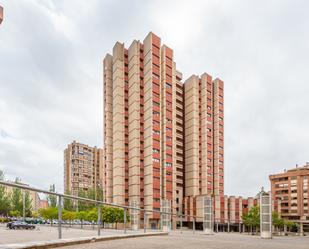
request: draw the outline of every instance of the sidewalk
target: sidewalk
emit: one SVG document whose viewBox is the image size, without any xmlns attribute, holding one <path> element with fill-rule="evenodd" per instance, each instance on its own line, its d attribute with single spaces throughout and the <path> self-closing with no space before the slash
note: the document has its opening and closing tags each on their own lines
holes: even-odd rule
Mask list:
<svg viewBox="0 0 309 249">
<path fill-rule="evenodd" d="M 15 244 L 4 244 L 0 245 L 0 249 L 30 249 L 49 248 L 53 248 L 63 246 L 82 244 L 102 241 L 115 240 L 130 238 L 144 237 L 149 236 L 157 236 L 168 235 L 168 233 L 162 232 L 148 232 L 146 233 L 128 234 L 108 235 L 98 236 L 84 237 L 55 240 L 41 241 L 31 242 L 27 242 Z"/>
</svg>

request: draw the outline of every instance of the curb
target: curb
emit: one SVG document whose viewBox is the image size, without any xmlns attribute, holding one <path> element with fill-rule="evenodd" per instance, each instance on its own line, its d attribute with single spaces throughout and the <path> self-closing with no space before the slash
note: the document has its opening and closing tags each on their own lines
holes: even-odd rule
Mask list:
<svg viewBox="0 0 309 249">
<path fill-rule="evenodd" d="M 157 233 L 129 234 L 116 235 L 102 236 L 84 237 L 67 239 L 53 240 L 47 241 L 33 242 L 29 242 L 16 244 L 12 244 L 0 245 L 0 249 L 37 249 L 54 248 L 64 246 L 76 245 L 81 244 L 91 243 L 105 241 L 122 239 L 133 238 L 141 237 L 154 236 L 168 235 L 168 233 L 166 232 L 155 232 Z"/>
</svg>

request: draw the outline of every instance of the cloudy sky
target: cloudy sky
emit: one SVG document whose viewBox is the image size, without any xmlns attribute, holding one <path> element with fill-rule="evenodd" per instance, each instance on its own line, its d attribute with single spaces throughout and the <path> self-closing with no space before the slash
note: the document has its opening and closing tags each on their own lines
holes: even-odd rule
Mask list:
<svg viewBox="0 0 309 249">
<path fill-rule="evenodd" d="M 60 192 L 63 188 L 63 151 L 67 144 L 75 140 L 94 146 L 102 146 L 103 95 L 102 90 L 102 59 L 107 52 L 111 52 L 114 43 L 118 40 L 128 45 L 134 39 L 143 40 L 150 30 L 162 37 L 162 42 L 174 49 L 177 68 L 186 76 L 206 72 L 225 81 L 225 193 L 232 195 L 255 195 L 261 185 L 268 186 L 268 175 L 309 161 L 309 30 L 308 1 L 265 0 L 261 1 L 231 0 L 213 1 L 173 1 L 67 0 L 63 1 L 33 0 L 0 0 L 5 12 L 5 19 L 0 27 L 0 169 L 5 171 L 7 178 L 21 177 L 23 181 L 44 189 L 54 182 Z"/>
</svg>

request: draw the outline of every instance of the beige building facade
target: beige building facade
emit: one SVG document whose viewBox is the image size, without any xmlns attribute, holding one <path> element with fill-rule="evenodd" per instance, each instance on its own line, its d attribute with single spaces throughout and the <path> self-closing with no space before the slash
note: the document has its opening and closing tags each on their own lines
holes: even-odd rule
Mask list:
<svg viewBox="0 0 309 249">
<path fill-rule="evenodd" d="M 224 156 L 223 143 L 224 137 L 223 83 L 220 79 L 213 80 L 211 76 L 205 73 L 201 77 L 192 76 L 183 83 L 181 73 L 176 68 L 173 50 L 167 46 L 162 44 L 159 37 L 150 32 L 142 42 L 135 39 L 127 49 L 123 43 L 117 42 L 113 48 L 112 53 L 105 56 L 103 64 L 104 92 L 104 156 L 103 177 L 104 195 L 105 201 L 123 205 L 131 205 L 134 201 L 140 208 L 160 210 L 162 201 L 169 201 L 173 212 L 184 214 L 196 214 L 196 198 L 205 195 L 224 196 Z M 149 223 L 155 228 L 160 217 L 156 214 L 148 215 Z"/>
<path fill-rule="evenodd" d="M 73 141 L 64 151 L 64 191 L 73 195 L 78 195 L 79 191 L 87 191 L 90 187 L 95 189 L 104 187 L 102 185 L 103 172 L 102 170 L 103 160 L 103 150 L 99 148 L 95 147 L 91 147 L 85 144 L 80 143 Z"/>
<path fill-rule="evenodd" d="M 221 209 L 220 200 L 224 195 L 224 112 L 223 105 L 224 101 L 223 92 L 223 81 L 219 79 L 213 80 L 211 75 L 205 73 L 200 76 L 193 75 L 184 82 L 184 137 L 184 145 L 185 165 L 184 169 L 185 189 L 185 197 L 184 202 L 185 210 L 185 214 L 190 215 L 196 215 L 196 210 L 203 210 L 201 198 L 206 195 L 214 197 L 214 209 L 216 217 L 220 217 Z M 203 217 L 200 213 L 198 216 Z"/>
<path fill-rule="evenodd" d="M 33 212 L 37 212 L 41 207 L 40 202 L 41 204 L 41 200 L 40 197 L 38 193 L 34 191 L 25 190 L 21 190 L 22 196 L 25 193 L 29 193 L 29 197 L 31 204 L 31 211 Z M 14 188 L 9 186 L 6 186 L 5 188 L 7 193 L 10 194 L 12 194 Z M 27 184 L 21 183 L 19 181 L 19 184 L 23 185 L 28 186 Z"/>
<path fill-rule="evenodd" d="M 122 43 L 117 42 L 114 47 L 112 55 L 107 54 L 104 59 L 104 148 L 105 152 L 103 180 L 105 201 L 123 205 L 131 205 L 134 201 L 140 208 L 160 210 L 162 200 L 169 200 L 174 211 L 180 211 L 182 207 L 183 186 L 183 92 L 181 80 L 182 76 L 176 69 L 172 49 L 161 44 L 161 39 L 150 32 L 143 42 L 135 40 L 127 49 Z M 148 218 L 151 225 L 156 226 L 160 217 L 156 214 L 149 214 Z"/>
</svg>

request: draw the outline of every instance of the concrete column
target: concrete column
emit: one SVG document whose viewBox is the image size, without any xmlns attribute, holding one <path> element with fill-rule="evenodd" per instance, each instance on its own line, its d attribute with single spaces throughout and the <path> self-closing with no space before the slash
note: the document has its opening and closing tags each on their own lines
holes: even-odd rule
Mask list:
<svg viewBox="0 0 309 249">
<path fill-rule="evenodd" d="M 147 215 L 145 210 L 144 212 L 144 233 L 146 233 L 147 219 Z"/>
<path fill-rule="evenodd" d="M 62 197 L 60 196 L 58 196 L 58 239 L 61 239 L 62 237 Z"/>
<path fill-rule="evenodd" d="M 195 234 L 195 216 L 193 219 L 193 234 Z"/>
<path fill-rule="evenodd" d="M 180 217 L 180 224 L 181 234 L 182 232 L 182 214 Z"/>
<path fill-rule="evenodd" d="M 263 187 L 260 193 L 260 234 L 261 238 L 266 239 L 271 239 L 272 237 L 272 203 L 271 194 L 264 192 Z"/>
<path fill-rule="evenodd" d="M 126 233 L 126 208 L 124 208 L 124 233 Z"/>
<path fill-rule="evenodd" d="M 101 207 L 99 204 L 98 209 L 98 236 L 102 235 L 101 234 L 100 232 L 101 224 Z"/>
<path fill-rule="evenodd" d="M 299 228 L 299 235 L 302 236 L 304 235 L 303 227 L 303 223 L 301 222 L 298 224 L 300 225 Z"/>
</svg>

